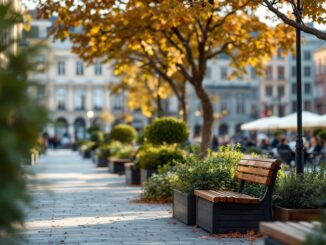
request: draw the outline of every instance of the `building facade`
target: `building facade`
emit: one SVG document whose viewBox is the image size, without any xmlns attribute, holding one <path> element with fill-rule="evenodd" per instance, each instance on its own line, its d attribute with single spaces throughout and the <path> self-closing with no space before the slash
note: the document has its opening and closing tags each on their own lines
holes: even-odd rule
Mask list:
<svg viewBox="0 0 326 245">
<path fill-rule="evenodd" d="M 260 115 L 261 117 L 268 116 L 278 116 L 282 117 L 289 113 L 289 77 L 288 73 L 289 69 L 289 56 L 283 56 L 281 50 L 278 50 L 277 55 L 272 58 L 267 64 L 265 73 L 265 77 L 260 78 L 260 102 L 261 108 Z"/>
<path fill-rule="evenodd" d="M 324 47 L 315 51 L 313 55 L 313 58 L 315 66 L 315 81 L 314 88 L 315 86 L 314 95 L 314 104 L 315 112 L 321 114 L 326 114 L 326 61 L 326 46 L 324 46 Z"/>
<path fill-rule="evenodd" d="M 302 58 L 301 56 L 302 64 L 302 92 L 303 110 L 308 111 L 314 111 L 314 92 L 317 92 L 314 89 L 315 83 L 314 79 L 315 69 L 315 65 L 313 55 L 315 51 L 325 45 L 325 41 L 321 40 L 317 38 L 312 35 L 302 32 Z M 290 112 L 296 112 L 296 57 L 293 55 L 289 55 L 289 79 L 290 97 L 289 95 L 290 101 Z"/>
<path fill-rule="evenodd" d="M 123 121 L 127 121 L 137 129 L 142 129 L 148 120 L 138 112 L 131 113 L 126 106 L 125 94 L 111 94 L 109 90 L 109 84 L 116 82 L 117 78 L 113 74 L 113 69 L 111 65 L 103 64 L 99 60 L 92 64 L 86 64 L 70 51 L 72 45 L 69 40 L 62 42 L 52 40 L 48 36 L 48 32 L 53 22 L 46 20 L 36 20 L 31 22 L 31 28 L 30 32 L 24 34 L 24 45 L 30 45 L 41 41 L 49 46 L 35 58 L 42 68 L 30 76 L 30 80 L 37 80 L 39 85 L 33 88 L 32 94 L 49 110 L 52 121 L 45 130 L 51 136 L 57 135 L 60 138 L 67 136 L 75 140 L 87 138 L 86 128 L 94 124 L 100 125 L 107 132 L 113 125 Z"/>
</svg>

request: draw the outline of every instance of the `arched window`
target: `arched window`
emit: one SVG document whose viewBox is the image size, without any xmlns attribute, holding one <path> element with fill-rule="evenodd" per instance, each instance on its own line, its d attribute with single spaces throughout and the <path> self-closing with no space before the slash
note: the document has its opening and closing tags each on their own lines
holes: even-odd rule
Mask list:
<svg viewBox="0 0 326 245">
<path fill-rule="evenodd" d="M 64 118 L 59 118 L 56 120 L 55 127 L 55 133 L 60 139 L 64 137 L 64 136 L 68 136 L 68 123 L 66 119 Z"/>
<path fill-rule="evenodd" d="M 75 140 L 80 140 L 85 138 L 86 134 L 86 123 L 84 118 L 76 118 L 76 120 L 74 122 L 74 132 Z"/>
</svg>

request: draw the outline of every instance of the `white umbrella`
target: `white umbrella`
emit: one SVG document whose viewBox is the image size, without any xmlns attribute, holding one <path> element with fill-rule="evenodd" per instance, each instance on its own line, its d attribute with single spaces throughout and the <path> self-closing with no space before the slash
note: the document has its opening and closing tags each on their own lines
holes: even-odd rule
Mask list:
<svg viewBox="0 0 326 245">
<path fill-rule="evenodd" d="M 320 117 L 318 120 L 309 122 L 307 123 L 306 124 L 307 127 L 326 127 L 326 114 L 321 116 Z"/>
<path fill-rule="evenodd" d="M 271 123 L 274 123 L 281 119 L 278 117 L 272 116 L 270 117 L 266 117 L 255 120 L 241 125 L 241 129 L 244 130 L 252 131 L 259 130 L 263 130 L 270 129 L 268 128 Z M 266 127 L 267 125 L 267 129 Z"/>
<path fill-rule="evenodd" d="M 296 112 L 282 118 L 281 119 L 278 124 L 278 127 L 276 128 L 283 129 L 296 129 L 297 127 L 297 114 Z M 309 124 L 317 121 L 320 120 L 321 116 L 317 114 L 305 111 L 303 111 L 302 114 L 302 123 L 304 128 L 307 128 Z"/>
</svg>

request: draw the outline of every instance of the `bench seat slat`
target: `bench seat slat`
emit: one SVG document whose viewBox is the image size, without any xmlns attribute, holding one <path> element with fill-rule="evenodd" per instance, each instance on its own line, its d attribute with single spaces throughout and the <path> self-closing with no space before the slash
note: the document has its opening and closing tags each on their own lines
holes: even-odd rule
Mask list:
<svg viewBox="0 0 326 245">
<path fill-rule="evenodd" d="M 279 222 L 273 222 L 265 223 L 267 222 L 263 222 L 261 223 L 260 224 L 260 232 L 275 239 L 285 243 L 285 244 L 298 245 L 305 241 L 305 238 L 307 234 L 283 223 Z"/>
<path fill-rule="evenodd" d="M 290 222 L 286 222 L 286 225 L 290 226 L 300 231 L 309 233 L 312 232 L 313 232 L 313 228 L 309 228 L 305 226 L 298 223 Z"/>
<path fill-rule="evenodd" d="M 195 190 L 194 194 L 199 197 L 211 202 L 218 203 L 218 202 L 239 203 L 255 204 L 259 203 L 259 198 L 251 197 L 251 196 L 240 193 L 227 191 L 222 191 L 202 190 Z"/>
<path fill-rule="evenodd" d="M 254 175 L 238 172 L 236 172 L 235 176 L 237 179 L 244 180 L 249 182 L 258 183 L 264 185 L 269 185 L 271 180 L 271 178 L 267 177 L 260 176 Z"/>
</svg>

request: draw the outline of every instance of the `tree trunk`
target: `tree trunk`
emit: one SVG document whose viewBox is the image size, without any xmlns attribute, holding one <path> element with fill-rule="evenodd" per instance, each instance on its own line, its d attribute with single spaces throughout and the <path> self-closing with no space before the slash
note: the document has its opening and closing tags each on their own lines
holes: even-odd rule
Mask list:
<svg viewBox="0 0 326 245">
<path fill-rule="evenodd" d="M 162 101 L 160 95 L 157 95 L 157 101 L 156 99 L 157 109 L 157 117 L 159 118 L 163 117 L 164 111 L 163 113 Z"/>
<path fill-rule="evenodd" d="M 201 150 L 201 154 L 206 155 L 208 149 L 211 143 L 212 137 L 212 128 L 214 120 L 213 113 L 214 113 L 213 106 L 209 97 L 207 93 L 201 84 L 196 86 L 195 85 L 196 93 L 201 102 L 202 111 L 203 115 L 203 123 L 201 131 L 201 144 L 200 148 Z"/>
<path fill-rule="evenodd" d="M 188 116 L 187 113 L 187 106 L 185 98 L 184 100 L 183 98 L 181 102 L 180 100 L 180 109 L 182 110 L 183 114 L 181 116 L 182 121 L 186 123 L 187 123 Z"/>
<path fill-rule="evenodd" d="M 186 82 L 184 82 L 182 87 L 181 90 L 180 94 L 180 98 L 178 97 L 176 98 L 179 98 L 179 107 L 182 112 L 183 112 L 182 116 L 182 120 L 186 123 L 187 123 L 187 117 L 188 119 L 187 110 L 186 93 Z"/>
</svg>

